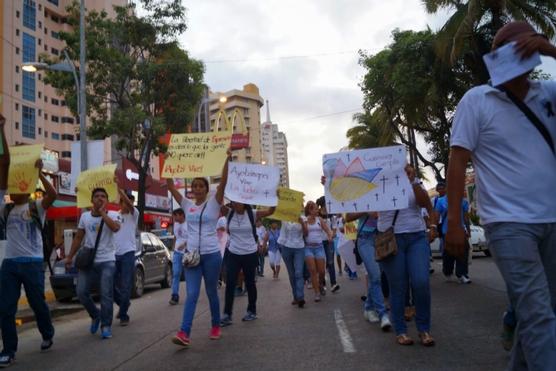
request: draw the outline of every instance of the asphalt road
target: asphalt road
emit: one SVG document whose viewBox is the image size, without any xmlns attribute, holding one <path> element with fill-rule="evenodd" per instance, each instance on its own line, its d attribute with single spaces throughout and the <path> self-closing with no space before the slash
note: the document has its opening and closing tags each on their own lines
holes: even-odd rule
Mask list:
<svg viewBox="0 0 556 371">
<path fill-rule="evenodd" d="M 130 327 L 121 328 L 115 322 L 113 339 L 105 340 L 88 333 L 89 319 L 84 311 L 56 318 L 55 344 L 49 352 L 39 353 L 40 336 L 33 323 L 24 325 L 20 330 L 20 340 L 17 362 L 10 368 L 14 370 L 209 370 L 217 369 L 238 370 L 337 370 L 341 369 L 366 370 L 503 370 L 508 360 L 508 353 L 502 349 L 499 339 L 502 313 L 506 305 L 504 287 L 499 274 L 491 258 L 474 259 L 470 271 L 473 283 L 465 286 L 446 282 L 440 272 L 439 259 L 434 264 L 436 270 L 431 279 L 433 310 L 433 334 L 438 344 L 433 348 L 426 348 L 418 344 L 408 347 L 396 345 L 394 333 L 382 333 L 377 325 L 371 325 L 363 319 L 361 297 L 365 280 L 350 281 L 344 276 L 339 279 L 342 289 L 336 294 L 328 294 L 320 304 L 309 301 L 305 310 L 292 306 L 287 274 L 283 270 L 280 280 L 274 281 L 268 276 L 259 280 L 258 320 L 243 324 L 240 319 L 247 304 L 247 297 L 236 299 L 234 325 L 223 329 L 223 338 L 215 342 L 208 339 L 210 320 L 207 299 L 202 291 L 192 332 L 192 345 L 186 349 L 173 345 L 170 340 L 180 325 L 183 306 L 168 306 L 169 290 L 152 289 L 145 296 L 132 302 Z M 417 338 L 413 321 L 409 326 L 410 334 Z"/>
</svg>

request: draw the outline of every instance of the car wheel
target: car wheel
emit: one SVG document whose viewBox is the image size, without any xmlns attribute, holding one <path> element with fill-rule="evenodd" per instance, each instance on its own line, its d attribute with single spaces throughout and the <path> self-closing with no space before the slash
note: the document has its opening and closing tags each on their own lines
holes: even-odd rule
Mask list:
<svg viewBox="0 0 556 371">
<path fill-rule="evenodd" d="M 164 279 L 160 282 L 162 288 L 167 288 L 171 287 L 173 278 L 172 264 L 168 264 L 166 269 L 165 271 L 165 275 Z"/>
<path fill-rule="evenodd" d="M 132 296 L 133 298 L 137 298 L 142 296 L 144 292 L 144 279 L 145 281 L 144 273 L 142 269 L 138 267 L 135 272 L 134 283 L 132 292 Z"/>
<path fill-rule="evenodd" d="M 489 249 L 485 249 L 484 252 L 485 256 L 490 257 L 491 257 L 491 253 Z"/>
</svg>

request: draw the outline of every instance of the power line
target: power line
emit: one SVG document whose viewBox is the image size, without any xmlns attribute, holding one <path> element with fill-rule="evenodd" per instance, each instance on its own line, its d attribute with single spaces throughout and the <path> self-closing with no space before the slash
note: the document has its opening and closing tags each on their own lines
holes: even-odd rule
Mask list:
<svg viewBox="0 0 556 371">
<path fill-rule="evenodd" d="M 348 113 L 352 113 L 356 112 L 361 111 L 361 108 L 355 108 L 357 109 L 352 109 L 348 110 L 335 112 L 316 116 L 309 117 L 302 119 L 298 119 L 285 121 L 283 122 L 279 122 L 279 124 L 286 124 L 295 122 L 308 121 L 317 119 L 322 118 L 339 115 Z"/>
<path fill-rule="evenodd" d="M 351 54 L 356 52 L 359 50 L 350 50 L 346 51 L 328 52 L 322 53 L 303 55 L 296 55 L 284 56 L 261 58 L 255 58 L 233 59 L 211 60 L 202 60 L 206 64 L 211 64 L 234 63 L 259 62 L 275 61 L 282 60 L 287 60 L 300 59 L 320 57 L 327 57 L 336 55 L 347 54 Z"/>
</svg>

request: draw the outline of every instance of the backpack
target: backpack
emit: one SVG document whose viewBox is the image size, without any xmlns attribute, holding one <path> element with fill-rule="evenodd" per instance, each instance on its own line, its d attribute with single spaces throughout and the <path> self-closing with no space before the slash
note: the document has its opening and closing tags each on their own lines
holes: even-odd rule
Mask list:
<svg viewBox="0 0 556 371">
<path fill-rule="evenodd" d="M 248 215 L 251 224 L 253 236 L 257 244 L 258 244 L 259 240 L 258 236 L 256 232 L 256 228 L 254 214 L 252 208 L 249 206 L 247 204 L 245 209 Z M 229 232 L 229 229 L 230 223 L 232 218 L 235 213 L 236 212 L 232 209 L 229 214 L 227 221 L 227 228 Z"/>
<path fill-rule="evenodd" d="M 50 237 L 47 231 L 47 229 L 43 224 L 39 215 L 36 202 L 31 200 L 29 202 L 29 210 L 32 222 L 40 231 L 43 243 L 43 259 L 47 264 L 51 274 L 53 273 L 49 258 L 52 254 L 53 248 Z M 4 235 L 7 239 L 7 226 L 8 216 L 15 206 L 13 202 L 5 205 L 3 218 L 4 220 Z"/>
</svg>

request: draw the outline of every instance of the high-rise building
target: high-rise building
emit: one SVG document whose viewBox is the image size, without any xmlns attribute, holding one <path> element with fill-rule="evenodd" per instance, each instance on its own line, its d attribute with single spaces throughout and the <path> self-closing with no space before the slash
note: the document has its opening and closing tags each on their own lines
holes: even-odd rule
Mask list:
<svg viewBox="0 0 556 371">
<path fill-rule="evenodd" d="M 69 110 L 63 97 L 57 95 L 54 88 L 44 83 L 44 71 L 38 71 L 34 73 L 22 71 L 23 63 L 37 61 L 40 54 L 48 54 L 53 57 L 60 57 L 65 46 L 59 35 L 60 31 L 69 31 L 70 27 L 66 22 L 66 8 L 73 0 L 8 0 L 0 2 L 0 29 L 1 43 L 0 52 L 2 63 L 0 74 L 1 97 L 0 110 L 7 121 L 5 131 L 9 145 L 44 143 L 46 148 L 54 152 L 61 158 L 69 159 L 71 155 L 71 142 L 78 139 L 78 120 Z M 86 0 L 87 10 L 106 10 L 109 15 L 114 15 L 113 5 L 125 5 L 129 0 Z"/>
<path fill-rule="evenodd" d="M 235 118 L 232 123 L 234 133 L 241 133 L 243 129 L 241 119 L 243 119 L 245 124 L 245 129 L 249 136 L 249 145 L 247 148 L 234 151 L 233 156 L 234 161 L 250 163 L 262 163 L 263 159 L 261 145 L 261 124 L 260 109 L 264 103 L 264 99 L 260 96 L 258 87 L 251 83 L 244 86 L 242 90 L 235 89 L 227 92 L 211 92 L 209 97 L 210 103 L 210 116 L 211 130 L 214 130 L 217 120 L 218 122 L 218 130 L 225 130 L 224 126 L 225 124 L 224 119 L 218 120 L 219 113 L 223 110 L 230 119 Z"/>
<path fill-rule="evenodd" d="M 288 153 L 287 148 L 288 146 L 286 136 L 283 132 L 279 131 L 277 124 L 273 124 L 270 118 L 270 110 L 268 101 L 266 101 L 267 111 L 266 120 L 262 125 L 262 130 L 261 139 L 263 155 L 263 161 L 269 164 L 269 165 L 278 166 L 280 170 L 280 185 L 283 187 L 289 188 L 289 176 Z"/>
</svg>

